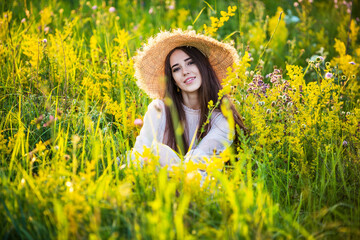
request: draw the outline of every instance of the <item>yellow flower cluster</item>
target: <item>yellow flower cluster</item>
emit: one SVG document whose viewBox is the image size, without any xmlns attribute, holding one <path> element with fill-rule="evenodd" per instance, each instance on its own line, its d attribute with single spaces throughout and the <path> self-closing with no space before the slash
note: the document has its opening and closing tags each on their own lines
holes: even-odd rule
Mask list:
<svg viewBox="0 0 360 240">
<path fill-rule="evenodd" d="M 358 41 L 358 36 L 360 28 L 360 26 L 355 26 L 357 25 L 355 20 L 353 18 L 350 23 L 350 29 L 349 34 L 350 34 L 349 38 L 350 38 L 352 48 L 355 50 L 357 45 L 356 46 L 357 39 Z M 359 47 L 358 49 L 360 49 Z"/>
<path fill-rule="evenodd" d="M 295 173 L 305 175 L 310 177 L 314 175 L 315 167 L 316 163 L 314 159 L 308 158 L 306 150 L 310 145 L 316 149 L 325 144 L 333 142 L 334 136 L 338 136 L 342 134 L 355 143 L 359 142 L 358 124 L 360 120 L 357 115 L 359 110 L 355 108 L 353 113 L 346 114 L 346 122 L 340 118 L 343 104 L 340 97 L 341 91 L 341 85 L 336 84 L 334 77 L 323 77 L 319 71 L 318 81 L 306 83 L 303 70 L 300 66 L 287 65 L 286 68 L 288 79 L 284 79 L 280 70 L 276 69 L 272 73 L 267 76 L 271 85 L 265 83 L 263 77 L 258 75 L 253 75 L 253 81 L 247 84 L 248 87 L 246 96 L 243 95 L 241 91 L 235 91 L 233 97 L 240 100 L 243 107 L 241 110 L 244 114 L 246 126 L 250 127 L 251 143 L 257 151 L 262 152 L 263 151 L 271 153 L 275 158 L 284 159 L 284 163 L 276 166 L 279 168 L 289 169 Z M 285 160 L 290 153 L 292 159 Z M 232 78 L 236 80 L 234 72 Z M 224 84 L 229 80 L 225 79 Z M 331 71 L 328 66 L 327 71 Z"/>
<path fill-rule="evenodd" d="M 214 37 L 218 29 L 224 25 L 224 23 L 228 21 L 230 17 L 235 15 L 235 12 L 237 8 L 236 6 L 229 6 L 227 12 L 223 11 L 220 12 L 221 16 L 220 19 L 216 17 L 210 17 L 211 22 L 211 26 L 207 26 L 205 23 L 203 26 L 205 33 L 206 34 Z"/>
<path fill-rule="evenodd" d="M 338 75 L 338 77 L 342 82 L 341 93 L 348 97 L 354 101 L 356 101 L 356 97 L 359 93 L 360 89 L 360 85 L 356 78 L 359 72 L 359 63 L 356 63 L 354 57 L 350 56 L 351 55 L 346 54 L 346 49 L 345 45 L 341 40 L 335 39 L 334 49 L 339 53 L 339 57 L 335 57 L 331 60 L 331 64 L 336 69 L 333 69 L 334 73 Z"/>
<path fill-rule="evenodd" d="M 338 68 L 342 70 L 347 79 L 351 77 L 352 75 L 356 75 L 358 73 L 359 69 L 358 65 L 360 64 L 355 63 L 355 59 L 351 56 L 347 54 L 346 53 L 346 48 L 345 44 L 341 41 L 337 39 L 335 39 L 334 49 L 338 52 L 339 56 L 332 59 L 331 64 L 334 66 L 338 65 Z"/>
<path fill-rule="evenodd" d="M 17 138 L 20 136 L 20 132 L 16 133 L 12 136 L 10 136 L 7 140 L 4 135 L 0 133 L 0 153 L 7 155 L 11 154 L 15 146 Z"/>
<path fill-rule="evenodd" d="M 191 11 L 182 8 L 177 11 L 177 13 L 176 22 L 173 22 L 171 26 L 174 29 L 179 28 L 184 29 L 186 27 L 185 24 L 186 21 L 189 16 L 190 12 Z"/>
<path fill-rule="evenodd" d="M 250 66 L 250 62 L 251 60 L 249 56 L 249 53 L 246 51 L 238 63 L 234 63 L 234 65 L 233 66 L 228 68 L 227 71 L 227 76 L 226 78 L 222 80 L 221 85 L 224 87 L 229 88 L 229 87 L 234 89 L 235 88 L 239 87 L 240 88 L 245 88 L 248 82 L 248 80 L 247 71 Z M 229 92 L 227 90 L 225 94 L 234 93 L 233 91 Z"/>
</svg>

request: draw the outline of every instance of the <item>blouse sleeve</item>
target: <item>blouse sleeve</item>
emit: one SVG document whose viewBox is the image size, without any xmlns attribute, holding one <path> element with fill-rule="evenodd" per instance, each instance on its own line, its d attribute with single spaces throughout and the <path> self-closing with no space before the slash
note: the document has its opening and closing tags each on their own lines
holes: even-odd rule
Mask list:
<svg viewBox="0 0 360 240">
<path fill-rule="evenodd" d="M 144 117 L 143 125 L 140 131 L 140 134 L 136 137 L 136 141 L 134 145 L 133 150 L 134 150 L 140 153 L 143 153 L 144 147 L 151 148 L 152 143 L 157 137 L 161 122 L 163 113 L 162 105 L 160 100 L 153 100 L 149 105 Z"/>
<path fill-rule="evenodd" d="M 161 123 L 165 121 L 165 114 L 164 103 L 160 100 L 154 100 L 149 104 L 148 109 L 144 117 L 144 122 L 141 130 L 139 136 L 137 136 L 136 141 L 133 148 L 131 156 L 131 160 L 137 159 L 135 158 L 135 151 L 141 155 L 144 151 L 144 147 L 150 148 L 152 152 L 161 158 L 159 160 L 162 167 L 166 165 L 170 167 L 179 163 L 180 159 L 177 155 L 175 151 L 166 145 L 161 143 L 161 139 L 156 139 L 163 134 L 165 128 L 164 124 Z M 143 159 L 139 157 L 140 164 L 143 165 Z"/>
<path fill-rule="evenodd" d="M 234 131 L 230 129 L 228 122 L 220 111 L 212 120 L 212 127 L 208 133 L 200 142 L 195 148 L 188 152 L 185 156 L 185 161 L 191 160 L 195 162 L 200 162 L 204 163 L 204 157 L 209 158 L 215 154 L 218 154 L 224 150 L 231 145 L 233 141 Z"/>
</svg>

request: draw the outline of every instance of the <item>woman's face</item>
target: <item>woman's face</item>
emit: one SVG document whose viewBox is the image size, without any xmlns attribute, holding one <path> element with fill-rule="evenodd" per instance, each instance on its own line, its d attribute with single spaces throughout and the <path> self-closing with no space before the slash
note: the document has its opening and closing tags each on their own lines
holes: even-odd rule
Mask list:
<svg viewBox="0 0 360 240">
<path fill-rule="evenodd" d="M 181 89 L 183 93 L 192 93 L 197 92 L 200 87 L 202 83 L 202 80 L 200 72 L 196 64 L 184 51 L 177 49 L 172 54 L 170 57 L 170 64 L 172 75 L 174 79 L 177 86 Z"/>
</svg>

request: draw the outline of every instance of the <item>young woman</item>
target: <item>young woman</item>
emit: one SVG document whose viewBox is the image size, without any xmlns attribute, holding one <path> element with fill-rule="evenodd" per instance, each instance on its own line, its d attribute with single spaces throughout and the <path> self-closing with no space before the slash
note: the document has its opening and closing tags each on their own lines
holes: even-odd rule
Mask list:
<svg viewBox="0 0 360 240">
<path fill-rule="evenodd" d="M 211 101 L 215 104 L 218 100 L 218 94 L 222 87 L 219 81 L 226 77 L 226 69 L 239 59 L 236 50 L 231 46 L 206 36 L 190 31 L 177 30 L 172 32 L 161 32 L 156 37 L 149 40 L 148 44 L 139 52 L 135 59 L 135 74 L 138 86 L 154 99 L 149 106 L 144 118 L 144 123 L 133 149 L 133 156 L 143 153 L 144 146 L 151 149 L 154 153 L 160 156 L 160 165 L 170 167 L 181 162 L 179 155 L 184 157 L 185 161 L 204 162 L 205 157 L 209 159 L 212 155 L 217 154 L 232 144 L 235 129 L 231 129 L 227 120 L 222 113 L 219 107 L 213 111 L 208 122 L 209 110 L 209 102 Z M 231 108 L 235 122 L 241 129 L 246 130 L 241 118 L 233 106 Z"/>
</svg>

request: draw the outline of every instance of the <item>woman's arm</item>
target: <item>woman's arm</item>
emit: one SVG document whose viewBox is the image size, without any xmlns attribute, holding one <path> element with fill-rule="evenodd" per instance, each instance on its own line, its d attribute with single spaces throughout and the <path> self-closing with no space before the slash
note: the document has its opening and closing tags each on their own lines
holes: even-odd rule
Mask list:
<svg viewBox="0 0 360 240">
<path fill-rule="evenodd" d="M 144 123 L 139 135 L 136 139 L 132 152 L 131 157 L 132 160 L 136 159 L 135 155 L 142 155 L 144 151 L 144 147 L 151 148 L 152 153 L 160 157 L 159 161 L 162 167 L 166 165 L 170 167 L 180 162 L 180 159 L 177 155 L 175 151 L 166 145 L 161 143 L 161 136 L 163 136 L 165 127 L 165 114 L 164 103 L 159 99 L 153 101 L 149 104 L 148 109 L 144 117 Z M 139 158 L 141 165 L 142 165 L 144 161 L 142 157 Z"/>
<path fill-rule="evenodd" d="M 208 133 L 200 142 L 196 147 L 188 152 L 185 156 L 186 161 L 192 160 L 192 161 L 205 163 L 204 158 L 209 158 L 215 154 L 218 154 L 224 150 L 231 145 L 233 141 L 234 131 L 230 129 L 227 119 L 223 115 L 223 114 L 219 112 L 214 117 L 212 120 L 212 125 L 210 130 Z"/>
</svg>

